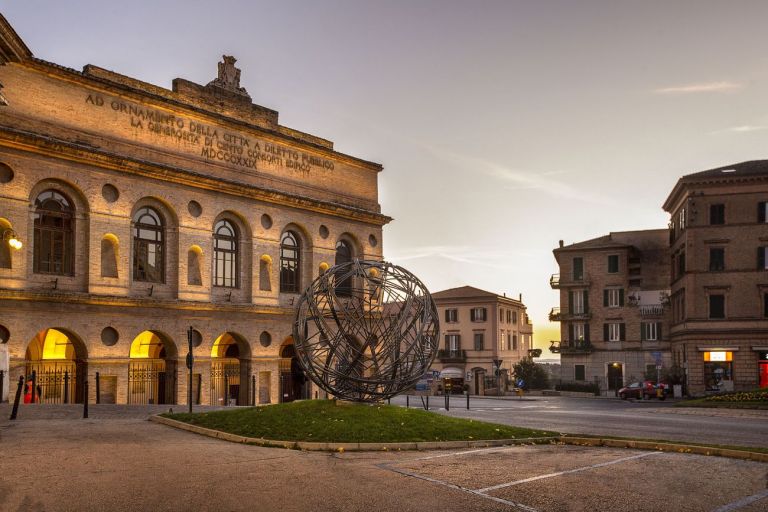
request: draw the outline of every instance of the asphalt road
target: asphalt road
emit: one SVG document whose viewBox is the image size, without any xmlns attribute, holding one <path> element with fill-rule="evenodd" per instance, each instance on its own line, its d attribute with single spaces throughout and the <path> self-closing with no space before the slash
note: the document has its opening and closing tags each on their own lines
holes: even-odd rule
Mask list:
<svg viewBox="0 0 768 512">
<path fill-rule="evenodd" d="M 470 398 L 470 411 L 466 410 L 465 396 L 454 396 L 451 400 L 450 412 L 444 411 L 444 397 L 430 397 L 430 409 L 449 415 L 517 426 L 550 430 L 567 433 L 630 437 L 744 446 L 768 447 L 768 411 L 717 409 L 680 408 L 667 401 L 623 401 L 618 399 L 555 397 L 537 397 L 495 399 L 491 398 Z M 392 400 L 392 404 L 405 405 L 406 400 L 403 395 Z M 411 406 L 421 406 L 421 398 L 412 396 L 410 400 Z"/>
</svg>

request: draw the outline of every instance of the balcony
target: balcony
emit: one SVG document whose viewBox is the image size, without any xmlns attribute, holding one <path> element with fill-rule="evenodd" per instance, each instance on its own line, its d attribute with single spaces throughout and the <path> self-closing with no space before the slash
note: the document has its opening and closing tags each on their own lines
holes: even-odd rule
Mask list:
<svg viewBox="0 0 768 512">
<path fill-rule="evenodd" d="M 664 312 L 664 304 L 646 304 L 644 305 L 639 305 L 638 307 L 640 312 L 641 318 L 658 318 L 663 316 Z"/>
<path fill-rule="evenodd" d="M 437 359 L 444 363 L 462 363 L 466 362 L 466 350 L 455 350 L 441 349 L 438 350 Z"/>
<path fill-rule="evenodd" d="M 572 320 L 587 320 L 592 317 L 589 311 L 580 312 L 576 312 L 562 311 L 560 307 L 553 307 L 549 314 L 549 320 L 553 322 L 559 321 Z"/>
<path fill-rule="evenodd" d="M 561 341 L 557 340 L 558 341 L 550 341 L 550 352 L 564 354 L 588 354 L 593 351 L 593 347 L 589 341 L 579 340 L 573 341 L 565 340 Z"/>
<path fill-rule="evenodd" d="M 550 278 L 550 286 L 554 289 L 558 289 L 566 287 L 584 287 L 589 286 L 590 282 L 587 275 L 583 275 L 579 277 L 574 277 L 562 276 L 559 274 L 553 274 Z"/>
</svg>

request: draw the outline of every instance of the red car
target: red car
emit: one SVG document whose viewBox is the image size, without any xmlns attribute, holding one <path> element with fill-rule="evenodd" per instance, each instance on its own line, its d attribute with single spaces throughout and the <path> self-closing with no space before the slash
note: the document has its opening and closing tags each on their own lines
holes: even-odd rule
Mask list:
<svg viewBox="0 0 768 512">
<path fill-rule="evenodd" d="M 641 399 L 648 399 L 657 397 L 657 387 L 650 381 L 646 381 L 642 382 L 634 382 L 618 390 L 618 396 L 622 399 L 634 398 Z M 660 398 L 664 400 L 665 396 L 662 391 Z"/>
</svg>

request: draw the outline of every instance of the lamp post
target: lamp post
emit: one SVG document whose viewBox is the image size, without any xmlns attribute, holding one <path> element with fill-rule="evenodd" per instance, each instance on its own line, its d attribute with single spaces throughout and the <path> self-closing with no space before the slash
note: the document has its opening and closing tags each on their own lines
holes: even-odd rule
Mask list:
<svg viewBox="0 0 768 512">
<path fill-rule="evenodd" d="M 188 369 L 188 411 L 191 415 L 192 412 L 193 388 L 193 374 L 192 372 L 194 359 L 193 356 L 193 340 L 194 330 L 191 325 L 188 329 L 188 353 L 186 357 L 186 365 Z"/>
</svg>

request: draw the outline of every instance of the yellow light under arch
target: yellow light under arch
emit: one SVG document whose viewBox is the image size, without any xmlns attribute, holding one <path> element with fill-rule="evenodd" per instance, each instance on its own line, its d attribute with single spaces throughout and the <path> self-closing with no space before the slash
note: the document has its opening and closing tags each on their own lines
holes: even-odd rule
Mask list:
<svg viewBox="0 0 768 512">
<path fill-rule="evenodd" d="M 130 350 L 130 359 L 142 359 L 151 358 L 155 359 L 160 358 L 160 354 L 163 348 L 163 342 L 157 335 L 150 331 L 144 331 L 137 336 L 132 342 Z"/>
<path fill-rule="evenodd" d="M 225 333 L 216 338 L 211 351 L 211 358 L 218 358 L 225 357 L 228 347 L 233 344 L 236 344 L 236 340 L 228 333 Z"/>
<path fill-rule="evenodd" d="M 67 335 L 55 329 L 49 329 L 45 331 L 43 343 L 42 360 L 70 360 L 74 359 L 74 347 Z"/>
</svg>

